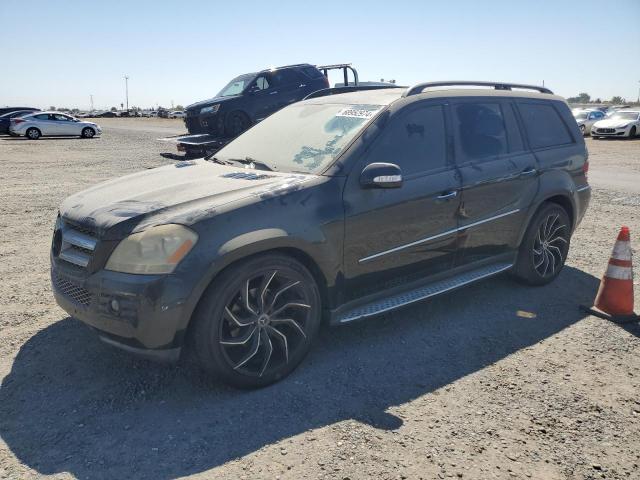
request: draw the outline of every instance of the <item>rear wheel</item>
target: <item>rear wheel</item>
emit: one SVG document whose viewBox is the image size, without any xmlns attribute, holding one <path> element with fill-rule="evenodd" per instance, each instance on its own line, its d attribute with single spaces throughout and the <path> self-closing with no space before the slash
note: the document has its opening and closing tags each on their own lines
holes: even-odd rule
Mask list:
<svg viewBox="0 0 640 480">
<path fill-rule="evenodd" d="M 82 138 L 93 138 L 95 135 L 95 131 L 93 128 L 89 127 L 85 127 L 82 131 L 82 135 L 81 133 Z"/>
<path fill-rule="evenodd" d="M 586 128 L 585 125 L 580 125 L 580 128 L 579 126 L 582 135 L 584 136 L 586 132 Z"/>
<path fill-rule="evenodd" d="M 236 387 L 251 388 L 263 387 L 284 377 L 293 371 L 307 354 L 320 324 L 321 303 L 318 288 L 312 276 L 304 266 L 292 258 L 279 254 L 266 254 L 240 263 L 229 268 L 207 289 L 194 317 L 193 337 L 196 356 L 203 367 L 226 382 Z"/>
<path fill-rule="evenodd" d="M 41 133 L 40 130 L 34 127 L 30 127 L 26 132 L 26 137 L 30 139 L 35 140 L 39 139 L 41 137 Z"/>
<path fill-rule="evenodd" d="M 630 130 L 629 137 L 630 139 L 635 137 L 637 132 L 636 128 L 634 125 Z"/>
<path fill-rule="evenodd" d="M 555 203 L 545 203 L 534 216 L 528 227 L 520 247 L 514 271 L 516 278 L 530 285 L 544 285 L 552 281 L 558 276 L 564 265 L 570 245 L 571 226 L 570 219 L 565 209 Z"/>
</svg>

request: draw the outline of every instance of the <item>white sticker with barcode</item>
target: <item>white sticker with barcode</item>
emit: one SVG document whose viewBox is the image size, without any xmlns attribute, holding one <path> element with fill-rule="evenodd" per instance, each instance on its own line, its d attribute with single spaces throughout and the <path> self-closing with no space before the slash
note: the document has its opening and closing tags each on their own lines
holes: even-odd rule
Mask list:
<svg viewBox="0 0 640 480">
<path fill-rule="evenodd" d="M 338 117 L 342 117 L 361 118 L 368 119 L 373 117 L 381 108 L 369 109 L 365 109 L 352 106 L 353 107 L 348 107 L 341 110 L 335 115 Z"/>
</svg>

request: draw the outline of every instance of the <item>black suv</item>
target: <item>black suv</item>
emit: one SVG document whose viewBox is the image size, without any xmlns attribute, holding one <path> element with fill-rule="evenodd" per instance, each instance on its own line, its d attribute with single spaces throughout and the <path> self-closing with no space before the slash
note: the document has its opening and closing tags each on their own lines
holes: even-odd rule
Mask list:
<svg viewBox="0 0 640 480">
<path fill-rule="evenodd" d="M 323 318 L 336 325 L 367 318 L 506 271 L 532 286 L 554 281 L 564 266 L 572 233 L 585 213 L 590 198 L 585 142 L 564 100 L 542 87 L 474 82 L 486 90 L 442 82 L 421 84 L 408 89 L 394 88 L 338 93 L 346 88 L 325 90 L 277 112 L 232 141 L 213 157 L 152 169 L 104 183 L 68 198 L 61 206 L 53 237 L 51 274 L 56 301 L 69 313 L 97 329 L 103 341 L 157 359 L 176 360 L 184 346 L 192 347 L 202 365 L 232 385 L 253 387 L 266 385 L 288 375 L 306 355 Z"/>
<path fill-rule="evenodd" d="M 297 64 L 240 75 L 229 82 L 214 98 L 195 103 L 186 107 L 185 123 L 189 134 L 205 133 L 230 138 L 234 138 L 252 125 L 260 121 L 276 111 L 290 104 L 301 100 L 311 93 L 329 87 L 328 79 L 319 69 L 309 64 Z"/>
</svg>

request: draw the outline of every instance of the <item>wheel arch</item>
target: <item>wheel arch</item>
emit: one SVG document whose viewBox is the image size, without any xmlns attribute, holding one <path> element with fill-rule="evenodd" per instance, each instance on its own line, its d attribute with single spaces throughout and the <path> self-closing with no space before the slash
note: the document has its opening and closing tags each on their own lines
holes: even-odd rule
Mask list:
<svg viewBox="0 0 640 480">
<path fill-rule="evenodd" d="M 268 233 L 264 231 L 253 232 L 239 236 L 225 243 L 219 250 L 221 254 L 195 288 L 189 303 L 190 307 L 184 317 L 183 324 L 179 326 L 178 331 L 184 338 L 188 338 L 193 322 L 191 321 L 201 302 L 207 289 L 221 274 L 239 263 L 258 256 L 273 253 L 280 253 L 293 258 L 306 267 L 316 282 L 321 298 L 322 304 L 326 307 L 329 296 L 329 278 L 327 273 L 315 258 L 308 245 L 275 229 L 270 229 Z M 256 241 L 244 243 L 252 237 Z M 264 237 L 260 240 L 255 239 L 260 236 Z"/>
<path fill-rule="evenodd" d="M 518 238 L 518 246 L 520 245 L 529 226 L 533 218 L 540 209 L 545 205 L 549 203 L 553 203 L 558 205 L 566 211 L 570 219 L 572 233 L 576 225 L 576 207 L 570 193 L 568 192 L 556 192 L 540 198 L 533 204 L 521 229 Z"/>
</svg>

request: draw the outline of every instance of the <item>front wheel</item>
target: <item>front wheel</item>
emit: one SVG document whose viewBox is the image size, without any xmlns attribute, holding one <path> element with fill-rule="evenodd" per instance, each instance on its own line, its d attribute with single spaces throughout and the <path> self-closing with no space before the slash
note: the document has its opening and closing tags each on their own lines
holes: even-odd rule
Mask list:
<svg viewBox="0 0 640 480">
<path fill-rule="evenodd" d="M 580 125 L 580 128 L 579 126 L 582 135 L 584 136 L 586 132 L 586 128 L 585 125 Z"/>
<path fill-rule="evenodd" d="M 225 121 L 224 129 L 226 137 L 234 138 L 249 128 L 251 122 L 248 116 L 245 113 L 237 111 L 239 112 L 231 112 Z"/>
<path fill-rule="evenodd" d="M 629 137 L 627 138 L 631 139 L 635 137 L 637 132 L 636 128 L 634 125 L 630 130 Z"/>
<path fill-rule="evenodd" d="M 520 246 L 514 270 L 516 278 L 530 285 L 538 286 L 548 284 L 558 276 L 564 265 L 569 248 L 571 236 L 571 225 L 569 217 L 565 209 L 555 203 L 545 203 L 534 216 L 530 223 Z"/>
<path fill-rule="evenodd" d="M 227 383 L 240 388 L 254 388 L 266 386 L 283 378 L 293 371 L 307 354 L 320 324 L 321 314 L 321 303 L 318 288 L 314 279 L 307 269 L 293 258 L 279 254 L 268 254 L 253 258 L 230 267 L 207 289 L 194 317 L 193 337 L 196 356 L 204 368 Z"/>
<path fill-rule="evenodd" d="M 95 132 L 92 128 L 88 127 L 85 127 L 82 131 L 81 136 L 82 138 L 86 138 L 89 139 L 94 137 L 95 136 Z"/>
</svg>

